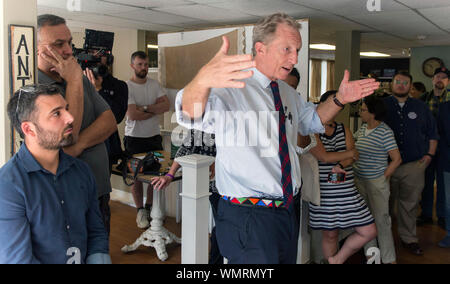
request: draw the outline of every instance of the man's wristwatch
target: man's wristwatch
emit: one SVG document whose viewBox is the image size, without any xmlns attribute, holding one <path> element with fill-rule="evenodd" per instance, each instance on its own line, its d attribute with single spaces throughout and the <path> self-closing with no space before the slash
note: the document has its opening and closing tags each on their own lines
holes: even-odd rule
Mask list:
<svg viewBox="0 0 450 284">
<path fill-rule="evenodd" d="M 432 158 L 433 160 L 434 157 L 435 156 L 429 153 L 426 153 L 428 154 L 424 154 Z"/>
<path fill-rule="evenodd" d="M 336 94 L 334 94 L 333 99 L 334 103 L 341 108 L 343 108 L 346 106 L 343 104 L 337 99 Z"/>
</svg>

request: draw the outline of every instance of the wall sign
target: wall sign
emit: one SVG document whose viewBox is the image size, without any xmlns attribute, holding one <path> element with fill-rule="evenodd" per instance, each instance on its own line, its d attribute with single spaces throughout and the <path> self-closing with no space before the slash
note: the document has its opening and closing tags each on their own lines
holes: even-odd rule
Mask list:
<svg viewBox="0 0 450 284">
<path fill-rule="evenodd" d="M 9 25 L 9 56 L 10 78 L 10 91 L 12 96 L 20 87 L 31 84 L 35 84 L 35 40 L 34 27 L 32 26 Z M 19 135 L 15 132 L 13 127 L 11 125 L 11 155 L 15 155 L 14 154 L 20 145 L 19 139 L 20 139 Z"/>
</svg>

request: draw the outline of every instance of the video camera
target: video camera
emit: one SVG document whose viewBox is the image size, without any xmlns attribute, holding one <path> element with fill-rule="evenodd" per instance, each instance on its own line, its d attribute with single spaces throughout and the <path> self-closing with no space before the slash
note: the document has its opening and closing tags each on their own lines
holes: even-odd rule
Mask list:
<svg viewBox="0 0 450 284">
<path fill-rule="evenodd" d="M 104 77 L 108 74 L 108 66 L 112 65 L 114 58 L 112 54 L 112 50 L 114 39 L 114 33 L 110 32 L 106 32 L 87 29 L 85 31 L 85 42 L 82 49 L 78 49 L 73 46 L 73 54 L 84 71 L 87 67 L 92 70 L 96 78 L 99 76 Z M 101 64 L 101 57 L 106 57 L 106 65 Z"/>
</svg>

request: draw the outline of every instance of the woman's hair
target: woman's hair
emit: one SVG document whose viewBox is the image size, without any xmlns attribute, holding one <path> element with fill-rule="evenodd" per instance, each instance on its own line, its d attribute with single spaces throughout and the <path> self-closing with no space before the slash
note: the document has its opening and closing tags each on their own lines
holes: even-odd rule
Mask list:
<svg viewBox="0 0 450 284">
<path fill-rule="evenodd" d="M 375 120 L 382 121 L 386 120 L 387 112 L 386 106 L 383 99 L 380 97 L 375 95 L 371 95 L 367 97 L 365 97 L 361 102 L 365 103 L 368 109 L 368 112 L 375 115 Z"/>
<path fill-rule="evenodd" d="M 421 82 L 414 82 L 413 85 L 415 89 L 422 93 L 425 93 L 426 92 L 426 88 L 424 84 Z"/>
<path fill-rule="evenodd" d="M 335 90 L 330 90 L 321 95 L 320 99 L 320 103 L 322 103 L 326 101 L 330 96 L 334 95 L 339 91 Z"/>
</svg>

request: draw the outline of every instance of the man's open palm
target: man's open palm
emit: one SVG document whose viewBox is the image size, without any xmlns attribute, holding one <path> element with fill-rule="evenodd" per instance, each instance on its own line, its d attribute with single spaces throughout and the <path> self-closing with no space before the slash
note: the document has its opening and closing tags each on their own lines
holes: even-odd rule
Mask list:
<svg viewBox="0 0 450 284">
<path fill-rule="evenodd" d="M 354 102 L 372 94 L 379 87 L 380 83 L 375 81 L 375 79 L 368 79 L 353 81 L 349 81 L 350 74 L 349 74 L 348 70 L 345 70 L 344 77 L 339 88 L 338 94 L 337 96 L 339 101 L 343 104 Z"/>
</svg>

